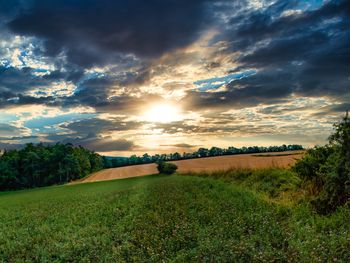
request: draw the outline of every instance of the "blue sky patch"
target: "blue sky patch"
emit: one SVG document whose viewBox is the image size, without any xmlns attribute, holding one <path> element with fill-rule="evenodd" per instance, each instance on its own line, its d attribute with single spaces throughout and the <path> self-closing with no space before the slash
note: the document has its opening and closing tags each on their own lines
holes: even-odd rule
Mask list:
<svg viewBox="0 0 350 263">
<path fill-rule="evenodd" d="M 215 90 L 231 82 L 232 81 L 250 76 L 256 73 L 255 72 L 254 70 L 250 70 L 243 72 L 230 74 L 226 76 L 220 77 L 216 77 L 208 79 L 201 80 L 194 82 L 194 86 L 195 84 L 197 86 L 199 91 L 204 92 L 211 90 Z"/>
<path fill-rule="evenodd" d="M 47 127 L 56 125 L 62 123 L 70 121 L 76 121 L 81 119 L 85 119 L 92 118 L 96 116 L 96 114 L 88 113 L 89 114 L 73 113 L 68 113 L 70 114 L 66 114 L 53 117 L 40 117 L 29 120 L 24 123 L 24 126 L 30 129 L 35 130 L 39 132 L 47 132 L 51 130 L 52 129 Z M 55 131 L 57 131 L 57 128 L 54 128 Z"/>
<path fill-rule="evenodd" d="M 1 112 L 0 117 L 0 123 L 7 123 L 12 121 L 16 121 L 20 119 L 14 114 L 10 114 L 3 112 Z"/>
</svg>

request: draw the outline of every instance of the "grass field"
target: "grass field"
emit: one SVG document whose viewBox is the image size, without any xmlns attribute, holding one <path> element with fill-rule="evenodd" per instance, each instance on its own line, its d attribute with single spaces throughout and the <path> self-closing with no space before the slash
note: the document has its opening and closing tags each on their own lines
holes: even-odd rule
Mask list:
<svg viewBox="0 0 350 263">
<path fill-rule="evenodd" d="M 323 262 L 327 261 L 350 262 L 350 213 L 348 209 L 340 209 L 328 217 L 315 215 L 302 200 L 298 187 L 299 181 L 293 173 L 287 170 L 270 169 L 254 171 L 244 170 L 210 174 L 166 176 L 157 175 L 96 183 L 69 185 L 0 194 L 0 261 L 21 262 L 25 261 L 54 262 L 66 261 L 73 262 L 154 261 L 228 261 L 247 262 L 252 261 Z M 291 201 L 286 196 L 300 196 Z"/>
<path fill-rule="evenodd" d="M 305 151 L 288 151 L 283 153 L 279 152 L 255 154 L 243 154 L 222 156 L 201 158 L 176 161 L 171 161 L 178 166 L 178 172 L 182 173 L 195 172 L 211 172 L 219 170 L 226 170 L 234 168 L 236 169 L 247 168 L 269 168 L 273 167 L 286 168 L 294 164 L 296 160 L 301 158 Z M 158 173 L 156 166 L 153 162 L 152 164 L 148 164 L 138 165 L 107 169 L 94 173 L 79 182 L 92 182 L 109 180 L 127 178 Z"/>
</svg>

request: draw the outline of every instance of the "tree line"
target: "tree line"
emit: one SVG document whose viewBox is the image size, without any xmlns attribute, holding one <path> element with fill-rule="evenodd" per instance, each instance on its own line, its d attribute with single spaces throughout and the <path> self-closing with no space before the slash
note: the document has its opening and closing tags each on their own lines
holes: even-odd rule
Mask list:
<svg viewBox="0 0 350 263">
<path fill-rule="evenodd" d="M 188 159 L 205 157 L 226 155 L 250 153 L 275 152 L 280 152 L 290 150 L 300 150 L 304 148 L 300 145 L 288 145 L 264 147 L 244 147 L 240 148 L 230 147 L 226 149 L 217 147 L 208 148 L 201 148 L 192 153 L 185 153 L 157 154 L 152 156 L 146 153 L 141 156 L 132 155 L 131 157 L 106 157 L 84 148 L 80 146 L 76 147 L 71 144 L 64 144 L 58 143 L 54 145 L 40 144 L 35 145 L 30 143 L 20 150 L 14 150 L 4 151 L 0 157 L 0 191 L 40 187 L 57 184 L 61 184 L 82 178 L 91 173 L 105 168 L 118 167 L 130 165 L 152 163 L 158 163 L 168 161 Z"/>
<path fill-rule="evenodd" d="M 276 146 L 262 147 L 257 146 L 237 148 L 235 147 L 221 148 L 217 147 L 205 148 L 200 148 L 196 151 L 191 153 L 185 153 L 181 154 L 177 152 L 168 154 L 160 154 L 150 155 L 146 153 L 141 156 L 133 155 L 129 157 L 103 157 L 104 168 L 120 167 L 124 166 L 140 164 L 155 163 L 167 161 L 172 161 L 198 158 L 218 156 L 228 155 L 243 154 L 255 153 L 274 152 L 280 152 L 294 150 L 303 150 L 302 145 L 292 144 L 294 145 L 286 145 Z"/>
<path fill-rule="evenodd" d="M 49 145 L 39 144 L 35 145 L 30 143 L 20 150 L 16 150 L 4 151 L 0 158 L 0 190 L 9 190 L 29 188 L 39 187 L 64 183 L 84 177 L 92 172 L 97 171 L 103 168 L 103 160 L 101 156 L 82 147 L 75 147 L 71 144 L 61 144 Z"/>
</svg>

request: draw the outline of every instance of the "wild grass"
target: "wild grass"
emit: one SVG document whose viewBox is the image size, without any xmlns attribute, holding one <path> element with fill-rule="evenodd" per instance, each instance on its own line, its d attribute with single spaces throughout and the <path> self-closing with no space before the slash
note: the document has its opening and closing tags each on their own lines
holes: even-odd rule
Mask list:
<svg viewBox="0 0 350 263">
<path fill-rule="evenodd" d="M 104 182 L 53 187 L 0 194 L 0 261 L 23 262 L 156 262 L 164 261 L 183 262 L 201 261 L 206 262 L 324 262 L 328 261 L 349 262 L 350 232 L 350 211 L 344 207 L 328 217 L 314 214 L 307 204 L 300 199 L 287 205 L 280 198 L 283 193 L 297 192 L 299 182 L 290 171 L 272 169 L 221 173 L 178 176 L 166 176 L 158 175 Z"/>
<path fill-rule="evenodd" d="M 277 202 L 281 204 L 291 204 L 304 197 L 304 191 L 301 187 L 301 180 L 295 173 L 288 169 L 274 168 L 260 169 L 235 168 L 227 170 L 220 170 L 212 172 L 188 173 L 183 175 L 197 176 L 207 178 L 214 178 L 219 180 L 237 185 L 250 190 L 259 195 L 272 202 Z"/>
</svg>

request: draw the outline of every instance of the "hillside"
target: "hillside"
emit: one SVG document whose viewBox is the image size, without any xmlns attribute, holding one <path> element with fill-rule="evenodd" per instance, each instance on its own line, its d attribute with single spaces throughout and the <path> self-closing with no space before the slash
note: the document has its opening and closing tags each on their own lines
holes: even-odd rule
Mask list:
<svg viewBox="0 0 350 263">
<path fill-rule="evenodd" d="M 23 262 L 82 262 L 149 261 L 153 262 L 168 261 L 199 261 L 203 262 L 224 261 L 308 262 L 329 261 L 349 262 L 350 258 L 348 248 L 350 244 L 349 219 L 349 210 L 343 209 L 327 217 L 314 215 L 305 204 L 288 204 L 272 199 L 264 191 L 266 183 L 274 181 L 282 182 L 285 176 L 290 177 L 291 187 L 288 191 L 292 191 L 293 182 L 297 183 L 297 178 L 291 172 L 275 170 L 270 180 L 262 173 L 255 177 L 255 184 L 263 187 L 253 189 L 243 184 L 233 184 L 209 178 L 201 178 L 193 176 L 162 176 L 158 175 L 95 183 L 59 186 L 0 194 L 0 261 Z"/>
<path fill-rule="evenodd" d="M 207 172 L 221 170 L 226 170 L 232 168 L 269 168 L 274 167 L 285 168 L 295 163 L 296 160 L 301 158 L 303 154 L 303 151 L 288 151 L 290 152 L 277 153 L 279 152 L 256 154 L 246 154 L 232 155 L 213 157 L 201 158 L 177 161 L 171 161 L 178 166 L 178 172 L 182 173 L 191 172 Z M 126 178 L 159 173 L 156 168 L 156 164 L 144 164 L 142 165 L 138 165 L 107 169 L 94 173 L 79 182 L 92 182 Z"/>
</svg>

